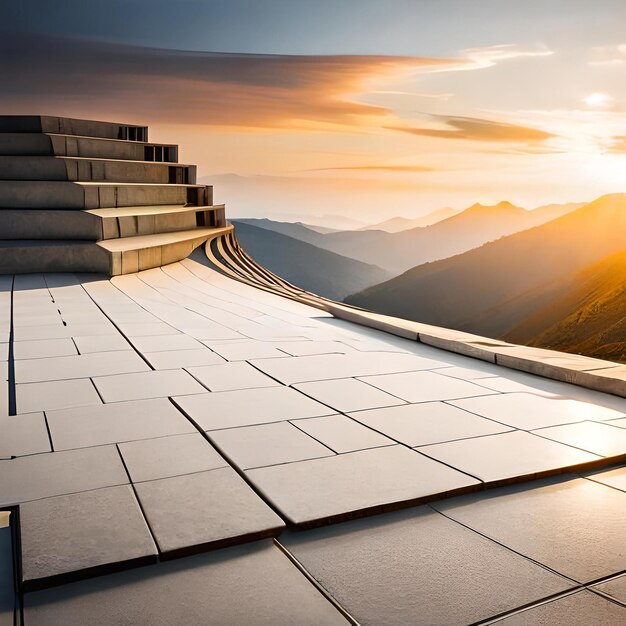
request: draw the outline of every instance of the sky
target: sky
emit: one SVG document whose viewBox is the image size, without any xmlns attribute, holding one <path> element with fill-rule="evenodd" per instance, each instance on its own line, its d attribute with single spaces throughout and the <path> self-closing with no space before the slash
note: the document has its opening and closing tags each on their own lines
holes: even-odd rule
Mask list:
<svg viewBox="0 0 626 626">
<path fill-rule="evenodd" d="M 603 194 L 626 191 L 626 4 L 623 0 L 376 0 L 107 0 L 3 1 L 0 5 L 0 106 L 3 113 L 61 115 L 150 125 L 150 140 L 181 144 L 181 161 L 196 163 L 202 180 L 215 185 L 216 200 L 228 202 L 228 215 L 310 220 L 333 215 L 369 223 L 396 216 L 415 217 L 446 206 L 458 207 L 508 200 L 528 208 L 550 203 L 591 200 Z"/>
</svg>

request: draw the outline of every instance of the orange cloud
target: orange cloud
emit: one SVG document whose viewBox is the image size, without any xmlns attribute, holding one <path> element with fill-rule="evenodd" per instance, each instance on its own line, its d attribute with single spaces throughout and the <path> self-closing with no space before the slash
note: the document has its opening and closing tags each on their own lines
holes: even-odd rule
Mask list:
<svg viewBox="0 0 626 626">
<path fill-rule="evenodd" d="M 606 152 L 615 153 L 626 153 L 626 136 L 614 136 L 612 139 L 612 144 Z"/>
<path fill-rule="evenodd" d="M 353 101 L 350 96 L 363 90 L 366 81 L 400 72 L 411 72 L 439 66 L 458 64 L 458 60 L 404 57 L 335 55 L 331 56 L 293 56 L 192 52 L 140 47 L 88 40 L 6 34 L 0 40 L 0 56 L 5 61 L 0 68 L 0 83 L 11 88 L 2 90 L 0 102 L 5 110 L 17 112 L 32 111 L 35 102 L 38 112 L 79 116 L 110 118 L 120 116 L 125 120 L 171 123 L 189 123 L 208 126 L 236 126 L 266 128 L 306 128 L 317 123 L 357 125 L 359 116 L 382 116 L 388 109 Z"/>
<path fill-rule="evenodd" d="M 545 131 L 518 125 L 468 117 L 454 117 L 438 115 L 431 115 L 430 117 L 441 120 L 449 129 L 439 129 L 420 127 L 388 127 L 390 129 L 421 136 L 439 138 L 492 142 L 537 143 L 556 136 Z"/>
<path fill-rule="evenodd" d="M 409 172 L 416 173 L 440 171 L 434 168 L 423 166 L 418 166 L 386 165 L 372 165 L 358 166 L 344 166 L 330 167 L 316 168 L 305 170 L 306 171 L 338 171 L 342 170 L 359 171 L 377 171 L 400 172 Z"/>
</svg>

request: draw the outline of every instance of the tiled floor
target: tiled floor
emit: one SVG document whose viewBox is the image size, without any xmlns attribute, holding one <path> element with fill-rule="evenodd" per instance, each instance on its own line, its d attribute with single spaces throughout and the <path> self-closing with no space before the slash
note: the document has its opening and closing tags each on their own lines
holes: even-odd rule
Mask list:
<svg viewBox="0 0 626 626">
<path fill-rule="evenodd" d="M 320 311 L 238 283 L 191 259 L 162 268 L 108 280 L 68 275 L 22 275 L 0 283 L 0 370 L 9 379 L 10 300 L 12 292 L 14 379 L 0 393 L 0 505 L 22 505 L 24 578 L 34 587 L 103 573 L 159 559 L 159 564 L 26 595 L 25 624 L 203 623 L 208 610 L 216 623 L 243 623 L 253 613 L 256 623 L 345 623 L 347 614 L 360 623 L 462 624 L 499 618 L 514 624 L 591 614 L 619 623 L 626 603 L 626 585 L 617 576 L 625 570 L 626 468 L 598 468 L 626 453 L 626 404 L 622 399 L 509 370 L 335 319 Z M 479 492 L 488 484 L 567 471 L 581 472 L 568 478 Z M 394 513 L 397 508 L 426 502 L 431 505 Z M 212 556 L 189 557 L 189 553 L 217 549 Z M 252 546 L 223 549 L 226 545 L 250 541 Z M 302 532 L 282 533 L 284 526 L 301 527 Z M 320 529 L 303 529 L 339 521 L 346 522 Z M 279 536 L 280 545 L 263 538 Z"/>
</svg>

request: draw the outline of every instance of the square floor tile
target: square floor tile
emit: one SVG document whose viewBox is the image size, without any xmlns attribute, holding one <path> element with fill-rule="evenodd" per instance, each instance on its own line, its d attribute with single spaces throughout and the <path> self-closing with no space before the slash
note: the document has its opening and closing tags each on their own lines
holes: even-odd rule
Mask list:
<svg viewBox="0 0 626 626">
<path fill-rule="evenodd" d="M 585 450 L 592 453 L 607 457 L 626 454 L 626 430 L 612 425 L 612 422 L 601 423 L 585 421 L 567 425 L 545 428 L 534 431 L 534 434 L 556 441 Z"/>
<path fill-rule="evenodd" d="M 422 402 L 448 400 L 458 398 L 491 394 L 496 393 L 470 382 L 440 375 L 433 372 L 408 372 L 404 373 L 391 374 L 363 377 L 363 381 L 409 402 L 417 403 Z"/>
<path fill-rule="evenodd" d="M 97 447 L 27 456 L 0 461 L 0 505 L 15 504 L 32 500 L 129 483 L 128 477 L 115 446 L 101 446 Z"/>
<path fill-rule="evenodd" d="M 358 380 L 351 378 L 303 383 L 294 385 L 295 388 L 338 411 L 346 412 L 405 404 L 402 400 L 397 398 Z"/>
<path fill-rule="evenodd" d="M 362 376 L 385 373 L 414 371 L 445 366 L 445 364 L 434 360 L 403 353 L 375 352 L 355 352 L 347 354 L 334 354 L 294 357 L 288 360 L 262 360 L 252 363 L 257 367 L 269 375 L 286 384 Z"/>
<path fill-rule="evenodd" d="M 569 581 L 518 555 L 425 507 L 329 526 L 301 533 L 284 534 L 280 540 L 315 579 L 360 623 L 367 624 L 444 626 L 476 623 L 498 614 L 566 590 L 572 586 Z"/>
<path fill-rule="evenodd" d="M 544 439 L 523 431 L 514 431 L 505 433 L 420 447 L 419 450 L 425 454 L 477 477 L 486 482 L 502 480 L 520 476 L 529 476 L 561 468 L 566 468 L 597 460 L 601 457 L 555 442 Z"/>
<path fill-rule="evenodd" d="M 229 465 L 202 435 L 196 432 L 192 434 L 176 435 L 118 444 L 125 464 L 133 482 L 140 482 L 210 470 Z"/>
<path fill-rule="evenodd" d="M 292 356 L 301 356 L 325 354 L 343 354 L 355 352 L 356 349 L 348 344 L 337 341 L 295 341 L 293 342 L 285 342 L 277 343 L 276 346 L 283 351 Z"/>
<path fill-rule="evenodd" d="M 78 349 L 81 354 L 100 352 L 123 351 L 131 349 L 131 347 L 127 340 L 120 334 L 115 336 L 86 336 L 74 337 L 73 339 Z"/>
<path fill-rule="evenodd" d="M 265 466 L 333 455 L 332 451 L 288 422 L 277 422 L 267 424 L 212 431 L 208 433 L 211 440 L 234 464 L 243 469 Z"/>
<path fill-rule="evenodd" d="M 447 515 L 514 550 L 579 582 L 588 582 L 626 570 L 626 526 L 624 522 L 626 514 L 626 493 L 585 479 L 553 480 L 542 484 L 520 485 L 493 490 L 481 495 L 473 495 L 432 504 Z"/>
<path fill-rule="evenodd" d="M 351 415 L 356 420 L 400 442 L 412 447 L 510 431 L 509 427 L 477 416 L 442 402 L 428 402 L 359 412 Z"/>
<path fill-rule="evenodd" d="M 310 435 L 337 453 L 343 453 L 396 444 L 392 440 L 346 416 L 339 415 L 297 420 L 293 422 L 297 427 Z"/>
<path fill-rule="evenodd" d="M 197 432 L 194 426 L 169 400 L 162 398 L 144 400 L 121 402 L 46 412 L 51 435 L 55 450 L 60 450 L 92 446 L 157 437 L 168 435 Z"/>
<path fill-rule="evenodd" d="M 17 361 L 15 365 L 15 374 L 16 384 L 25 383 L 74 379 L 115 374 L 122 374 L 145 371 L 149 369 L 146 363 L 135 351 L 125 351 L 98 353 L 59 357 L 32 359 Z"/>
<path fill-rule="evenodd" d="M 0 457 L 20 456 L 47 452 L 51 450 L 45 418 L 42 412 L 11 416 L 0 416 Z"/>
<path fill-rule="evenodd" d="M 283 522 L 230 467 L 136 484 L 136 490 L 146 517 L 155 536 L 160 552 L 167 553 L 189 553 L 277 535 L 284 526 Z"/>
<path fill-rule="evenodd" d="M 204 346 L 202 349 L 182 350 L 172 350 L 161 352 L 150 352 L 145 354 L 145 358 L 149 362 L 151 366 L 158 370 L 186 368 L 186 367 L 211 365 L 225 363 L 224 359 Z"/>
<path fill-rule="evenodd" d="M 320 416 L 332 414 L 333 410 L 307 397 L 294 389 L 281 386 L 275 387 L 208 393 L 174 398 L 175 402 L 205 431 L 219 429 L 282 421 L 292 419 Z"/>
<path fill-rule="evenodd" d="M 201 343 L 189 336 L 180 334 L 165 335 L 145 336 L 133 337 L 131 340 L 136 349 L 143 353 L 168 351 L 173 350 L 187 350 L 198 349 L 202 347 Z"/>
<path fill-rule="evenodd" d="M 126 566 L 144 564 L 156 561 L 157 550 L 141 511 L 130 486 L 117 486 L 96 490 L 48 498 L 22 504 L 20 508 L 20 519 L 22 574 L 24 585 L 29 589 L 40 588 L 53 582 L 57 584 L 65 578 L 80 576 L 90 569 L 89 574 L 106 573 Z"/>
<path fill-rule="evenodd" d="M 217 392 L 253 388 L 279 386 L 281 384 L 267 376 L 245 362 L 237 362 L 223 363 L 216 365 L 208 365 L 204 367 L 188 367 L 186 370 L 210 390 Z"/>
<path fill-rule="evenodd" d="M 208 393 L 193 377 L 183 370 L 162 370 L 120 375 L 99 377 L 92 379 L 104 401 L 105 402 L 117 402 L 130 400 L 165 397 L 199 393 L 203 392 Z"/>
<path fill-rule="evenodd" d="M 275 358 L 288 357 L 287 354 L 279 350 L 271 343 L 263 341 L 249 341 L 245 342 L 238 341 L 234 342 L 227 342 L 216 344 L 211 343 L 211 348 L 218 354 L 229 361 L 243 361 L 251 359 L 271 359 Z"/>
<path fill-rule="evenodd" d="M 428 496 L 474 485 L 479 481 L 402 446 L 396 445 L 288 464 L 250 470 L 245 474 L 285 517 L 295 524 L 308 524 L 347 518 L 359 512 L 378 511 Z"/>
<path fill-rule="evenodd" d="M 90 379 L 72 379 L 74 380 L 57 381 L 23 384 L 16 385 L 16 400 L 17 408 L 20 413 L 30 413 L 39 411 L 101 404 L 100 398 Z"/>
<path fill-rule="evenodd" d="M 473 398 L 453 401 L 452 404 L 466 410 L 516 428 L 531 430 L 539 428 L 589 420 L 607 420 L 621 417 L 623 414 L 611 409 L 588 403 L 561 397 L 544 397 L 537 395 L 525 393 L 508 393 L 494 395 L 481 398 Z"/>
<path fill-rule="evenodd" d="M 13 343 L 14 356 L 15 360 L 30 359 L 75 355 L 78 353 L 75 345 L 71 338 L 54 339 L 35 341 L 17 341 Z"/>
<path fill-rule="evenodd" d="M 282 551 L 268 540 L 206 554 L 164 562 L 103 577 L 27 594 L 25 598 L 25 623 L 29 626 L 118 626 L 122 625 L 183 626 L 214 624 L 221 625 L 244 625 L 253 620 L 255 626 L 283 626 L 287 624 L 302 626 L 345 626 L 346 620 L 324 596 L 299 571 Z"/>
</svg>

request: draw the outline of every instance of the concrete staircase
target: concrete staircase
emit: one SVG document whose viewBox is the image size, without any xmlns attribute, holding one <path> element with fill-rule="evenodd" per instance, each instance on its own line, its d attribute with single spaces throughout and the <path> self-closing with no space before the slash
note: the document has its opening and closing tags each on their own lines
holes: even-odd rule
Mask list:
<svg viewBox="0 0 626 626">
<path fill-rule="evenodd" d="M 48 271 L 96 272 L 111 275 L 131 273 L 177 261 L 189 255 L 193 249 L 218 233 L 229 231 L 223 205 L 213 205 L 212 187 L 196 184 L 196 166 L 178 163 L 178 146 L 148 143 L 148 127 L 44 116 L 0 116 L 0 274 Z"/>
</svg>

